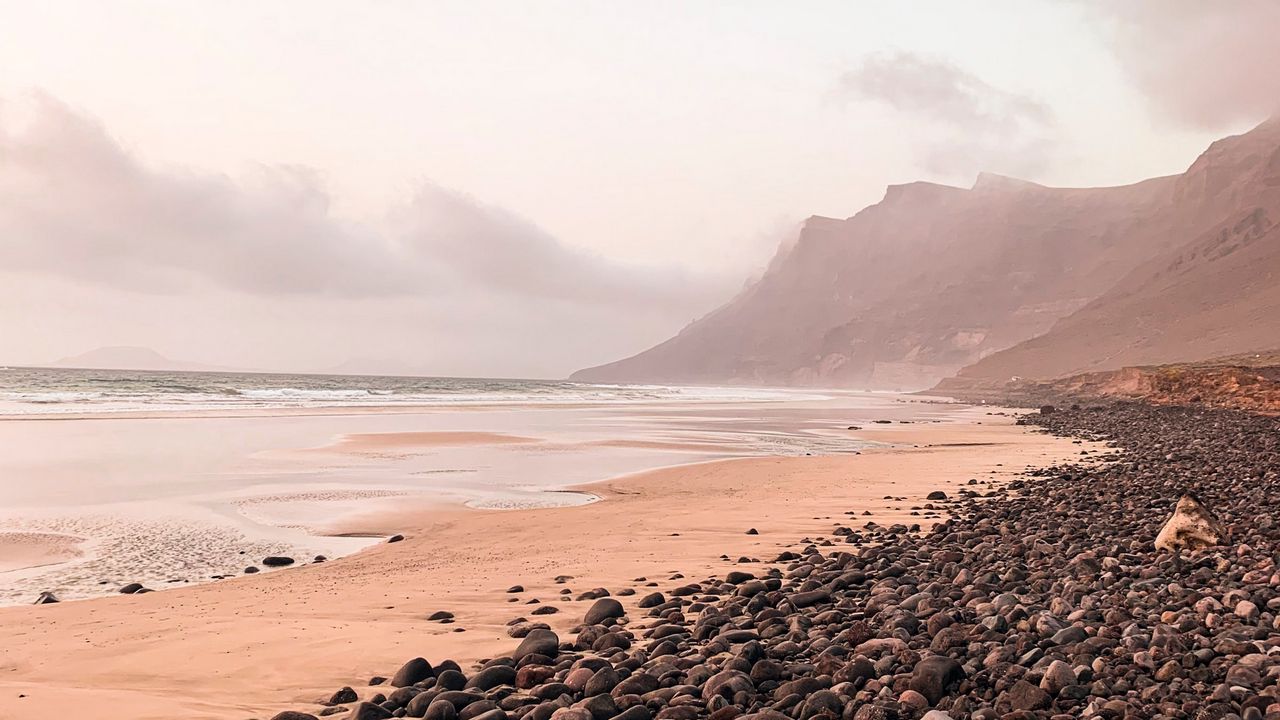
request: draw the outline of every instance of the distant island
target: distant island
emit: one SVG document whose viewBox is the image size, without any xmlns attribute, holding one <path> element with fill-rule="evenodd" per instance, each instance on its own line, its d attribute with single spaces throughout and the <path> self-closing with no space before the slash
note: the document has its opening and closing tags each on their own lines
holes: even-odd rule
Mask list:
<svg viewBox="0 0 1280 720">
<path fill-rule="evenodd" d="M 237 372 L 232 368 L 221 367 L 171 359 L 150 348 L 135 346 L 110 346 L 97 348 L 77 355 L 65 357 L 40 367 L 121 370 L 213 372 Z"/>
</svg>

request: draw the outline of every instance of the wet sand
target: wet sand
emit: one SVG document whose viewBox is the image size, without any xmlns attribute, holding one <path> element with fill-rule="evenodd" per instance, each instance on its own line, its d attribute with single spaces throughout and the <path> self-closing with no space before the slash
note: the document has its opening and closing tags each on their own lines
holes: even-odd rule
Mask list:
<svg viewBox="0 0 1280 720">
<path fill-rule="evenodd" d="M 81 557 L 83 553 L 81 546 L 84 542 L 84 538 L 59 533 L 11 531 L 13 532 L 0 532 L 0 573 L 24 570 L 58 564 Z"/>
<path fill-rule="evenodd" d="M 0 717 L 70 716 L 80 718 L 268 718 L 279 710 L 309 708 L 344 684 L 371 695 L 361 683 L 374 675 L 388 675 L 413 655 L 469 662 L 512 649 L 517 642 L 504 635 L 504 623 L 534 609 L 523 602 L 535 598 L 562 609 L 544 618 L 560 631 L 578 622 L 589 603 L 560 600 L 561 589 L 579 593 L 595 587 L 644 589 L 649 580 L 669 589 L 673 572 L 694 578 L 729 569 L 740 555 L 770 560 L 782 544 L 829 535 L 836 524 L 920 521 L 910 511 L 931 490 L 953 491 L 973 478 L 984 483 L 1005 480 L 1030 464 L 1043 465 L 1077 455 L 1082 446 L 1012 425 L 1012 419 L 969 408 L 951 412 L 947 423 L 866 428 L 858 436 L 902 444 L 845 455 L 766 457 L 717 461 L 661 469 L 590 485 L 604 501 L 574 508 L 490 512 L 413 505 L 348 521 L 344 532 L 404 533 L 407 538 L 328 563 L 163 592 L 51 605 L 0 609 Z M 424 619 L 438 609 L 456 613 L 457 622 L 446 626 Z M 517 583 L 527 590 L 513 597 L 504 591 Z M 560 574 L 574 577 L 562 586 L 552 579 Z M 845 515 L 869 510 L 874 518 Z"/>
</svg>

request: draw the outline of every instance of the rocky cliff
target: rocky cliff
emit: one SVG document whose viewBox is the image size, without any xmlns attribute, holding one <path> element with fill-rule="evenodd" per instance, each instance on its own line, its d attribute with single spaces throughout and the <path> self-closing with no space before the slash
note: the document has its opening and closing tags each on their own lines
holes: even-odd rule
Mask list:
<svg viewBox="0 0 1280 720">
<path fill-rule="evenodd" d="M 959 371 L 966 382 L 993 383 L 1018 375 L 1041 377 L 1134 364 L 1192 359 L 1280 345 L 1280 284 L 1272 281 L 1280 254 L 1273 252 L 1280 182 L 1280 123 L 1269 122 L 1249 133 L 1214 143 L 1185 173 L 1120 187 L 1077 189 L 1053 188 L 985 174 L 968 190 L 923 182 L 889 187 L 883 200 L 846 219 L 810 218 L 795 241 L 781 249 L 764 275 L 729 303 L 692 324 L 670 340 L 630 358 L 577 372 L 573 378 L 586 381 L 715 382 L 908 389 L 926 387 Z"/>
</svg>

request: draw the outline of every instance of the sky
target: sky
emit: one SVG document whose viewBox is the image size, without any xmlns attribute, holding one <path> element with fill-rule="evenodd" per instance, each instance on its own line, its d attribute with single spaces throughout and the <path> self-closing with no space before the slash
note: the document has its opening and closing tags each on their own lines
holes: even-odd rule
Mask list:
<svg viewBox="0 0 1280 720">
<path fill-rule="evenodd" d="M 1062 186 L 1114 185 L 1181 171 L 1214 139 L 1249 128 L 1275 111 L 1280 94 L 1280 2 L 1201 3 L 1190 0 L 1072 0 L 848 2 L 364 2 L 0 1 L 0 364 L 44 363 L 101 346 L 138 344 L 179 360 L 246 369 L 552 378 L 643 350 L 734 296 L 811 214 L 845 218 L 881 198 L 885 185 L 923 179 L 967 187 L 981 170 Z"/>
</svg>

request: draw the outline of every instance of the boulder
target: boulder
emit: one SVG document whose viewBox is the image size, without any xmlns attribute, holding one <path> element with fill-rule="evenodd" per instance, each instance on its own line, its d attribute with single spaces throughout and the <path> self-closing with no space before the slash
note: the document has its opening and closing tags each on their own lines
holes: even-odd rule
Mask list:
<svg viewBox="0 0 1280 720">
<path fill-rule="evenodd" d="M 1156 549 L 1177 552 L 1184 549 L 1195 550 L 1220 544 L 1226 534 L 1224 526 L 1194 495 L 1186 494 L 1179 499 L 1172 515 L 1164 525 L 1157 536 L 1154 544 Z"/>
<path fill-rule="evenodd" d="M 908 687 L 919 693 L 928 700 L 929 705 L 935 704 L 946 695 L 949 687 L 964 678 L 965 674 L 959 662 L 949 657 L 941 656 L 929 656 L 917 662 L 912 672 Z"/>
<path fill-rule="evenodd" d="M 558 653 L 560 639 L 556 633 L 548 629 L 534 629 L 529 631 L 511 657 L 517 663 L 527 656 L 536 654 L 551 658 L 555 658 Z"/>
<path fill-rule="evenodd" d="M 430 663 L 425 658 L 417 657 L 404 664 L 390 680 L 390 686 L 398 688 L 413 685 L 434 676 L 434 671 Z"/>
<path fill-rule="evenodd" d="M 584 625 L 594 625 L 603 624 L 610 620 L 622 617 L 626 613 L 620 602 L 615 599 L 606 597 L 596 600 L 586 614 L 584 620 Z"/>
</svg>

